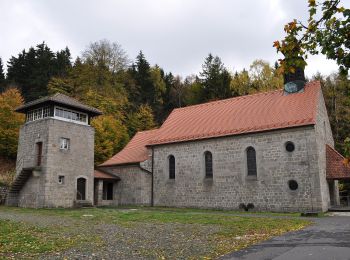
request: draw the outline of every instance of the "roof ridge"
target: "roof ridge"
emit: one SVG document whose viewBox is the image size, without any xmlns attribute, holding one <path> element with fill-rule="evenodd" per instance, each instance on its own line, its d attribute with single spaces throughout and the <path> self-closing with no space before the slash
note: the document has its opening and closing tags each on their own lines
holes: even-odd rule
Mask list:
<svg viewBox="0 0 350 260">
<path fill-rule="evenodd" d="M 277 90 L 273 90 L 262 92 L 245 95 L 228 98 L 224 99 L 218 100 L 209 101 L 204 103 L 196 104 L 184 107 L 176 108 L 173 110 L 183 110 L 199 106 L 213 105 L 219 103 L 223 103 L 228 102 L 234 99 L 242 99 L 249 98 L 261 95 L 274 94 L 272 93 L 283 91 L 283 89 L 275 89 Z M 317 80 L 314 80 L 312 81 L 306 82 L 305 87 L 306 87 L 310 84 L 314 84 L 321 81 Z"/>
<path fill-rule="evenodd" d="M 235 100 L 248 98 L 253 97 L 260 95 L 264 95 L 271 94 L 275 92 L 280 92 L 283 90 L 281 89 L 276 89 L 278 90 L 274 90 L 265 92 L 256 93 L 247 95 L 238 96 L 224 99 L 218 100 L 209 101 L 204 103 L 196 104 L 184 107 L 176 108 L 173 110 L 183 110 L 195 107 L 202 106 L 215 105 L 215 104 L 228 102 L 235 99 Z"/>
</svg>

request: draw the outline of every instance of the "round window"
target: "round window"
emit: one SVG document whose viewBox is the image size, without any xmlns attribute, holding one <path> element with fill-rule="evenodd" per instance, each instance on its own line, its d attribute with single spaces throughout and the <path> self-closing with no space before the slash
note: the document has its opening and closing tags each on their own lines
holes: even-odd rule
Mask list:
<svg viewBox="0 0 350 260">
<path fill-rule="evenodd" d="M 286 150 L 289 152 L 293 152 L 295 150 L 295 146 L 293 142 L 288 141 L 285 145 Z"/>
<path fill-rule="evenodd" d="M 288 181 L 288 185 L 291 191 L 292 189 L 293 191 L 298 189 L 298 183 L 294 180 L 290 180 Z"/>
</svg>

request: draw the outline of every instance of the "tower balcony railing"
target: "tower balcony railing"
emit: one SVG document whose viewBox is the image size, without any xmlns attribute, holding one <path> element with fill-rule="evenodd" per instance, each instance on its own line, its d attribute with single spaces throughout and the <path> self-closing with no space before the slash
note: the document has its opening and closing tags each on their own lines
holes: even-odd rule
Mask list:
<svg viewBox="0 0 350 260">
<path fill-rule="evenodd" d="M 16 165 L 16 171 L 17 173 L 21 171 L 23 169 L 33 168 L 34 169 L 40 170 L 40 169 L 42 165 L 43 158 L 42 154 L 39 158 L 39 156 L 28 155 L 24 155 L 17 160 Z"/>
</svg>

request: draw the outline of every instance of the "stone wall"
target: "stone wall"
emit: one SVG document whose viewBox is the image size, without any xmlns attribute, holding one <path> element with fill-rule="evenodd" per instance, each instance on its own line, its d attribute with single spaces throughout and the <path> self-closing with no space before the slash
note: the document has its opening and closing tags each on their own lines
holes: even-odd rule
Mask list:
<svg viewBox="0 0 350 260">
<path fill-rule="evenodd" d="M 91 202 L 93 202 L 94 168 L 94 129 L 90 126 L 67 122 L 59 120 L 55 120 L 51 119 L 49 126 L 49 148 L 47 156 L 47 173 L 45 183 L 45 204 L 49 207 L 71 207 L 76 198 L 77 184 L 77 179 L 81 177 L 86 178 L 86 200 Z M 61 150 L 59 146 L 60 138 L 68 138 L 70 141 L 70 150 Z M 58 175 L 65 175 L 64 184 L 58 184 Z"/>
<path fill-rule="evenodd" d="M 154 148 L 154 201 L 156 206 L 195 207 L 237 209 L 240 203 L 253 203 L 256 210 L 269 211 L 289 211 L 324 210 L 322 203 L 319 176 L 318 152 L 315 135 L 314 126 L 303 127 L 272 131 L 268 132 L 210 139 L 204 140 L 156 146 Z M 256 149 L 257 163 L 257 179 L 247 178 L 246 147 L 252 146 Z M 213 179 L 206 179 L 204 169 L 204 151 L 210 151 L 213 156 Z M 176 161 L 176 175 L 175 180 L 169 179 L 167 157 L 174 154 Z M 292 191 L 288 185 L 288 180 L 297 180 L 299 189 Z M 295 144 L 295 150 L 291 152 L 286 151 L 285 145 L 288 140 Z"/>
<path fill-rule="evenodd" d="M 17 175 L 23 167 L 31 167 L 35 166 L 36 156 L 36 142 L 42 142 L 43 144 L 41 172 L 32 175 L 20 192 L 19 201 L 19 206 L 26 207 L 72 207 L 76 198 L 77 182 L 77 178 L 82 177 L 86 179 L 86 200 L 93 202 L 93 189 L 94 181 L 93 177 L 94 165 L 94 130 L 91 126 L 79 124 L 49 118 L 27 123 L 21 127 L 20 133 L 17 166 Z M 60 138 L 66 138 L 70 139 L 70 149 L 66 151 L 60 149 Z M 64 183 L 59 185 L 58 178 L 60 175 L 64 176 Z"/>
<path fill-rule="evenodd" d="M 121 179 L 117 183 L 115 189 L 115 198 L 117 202 L 117 205 L 150 205 L 151 201 L 151 181 L 152 179 L 151 174 L 141 169 L 139 165 L 127 165 L 123 166 L 118 166 L 104 167 L 103 169 L 119 177 Z"/>
<path fill-rule="evenodd" d="M 320 173 L 319 177 L 322 200 L 322 207 L 324 211 L 328 210 L 331 203 L 330 194 L 334 195 L 336 193 L 331 191 L 338 190 L 337 186 L 338 182 L 327 182 L 326 177 L 326 144 L 334 148 L 334 141 L 330 124 L 328 116 L 322 91 L 320 91 L 320 94 L 316 118 L 315 132 L 318 154 L 318 162 L 320 171 L 318 172 Z M 338 204 L 336 197 L 334 200 L 335 204 Z M 335 187 L 329 187 L 330 184 Z"/>
<path fill-rule="evenodd" d="M 18 205 L 22 207 L 44 207 L 45 189 L 44 190 L 46 171 L 48 146 L 49 130 L 48 119 L 44 120 L 40 120 L 24 124 L 20 129 L 18 147 L 16 166 L 16 177 L 20 174 L 23 168 L 28 168 L 36 166 L 37 150 L 36 143 L 41 142 L 43 143 L 42 150 L 42 155 L 41 174 L 32 175 L 19 193 L 18 200 Z"/>
</svg>

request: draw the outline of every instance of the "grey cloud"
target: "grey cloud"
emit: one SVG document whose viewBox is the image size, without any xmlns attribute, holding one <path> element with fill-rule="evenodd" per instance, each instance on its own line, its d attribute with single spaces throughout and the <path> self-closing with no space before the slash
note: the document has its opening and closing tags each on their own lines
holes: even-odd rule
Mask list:
<svg viewBox="0 0 350 260">
<path fill-rule="evenodd" d="M 26 1 L 0 2 L 1 13 L 8 12 L 7 16 L 0 15 L 0 25 L 7 27 L 1 36 L 0 49 L 0 55 L 6 60 L 12 55 L 16 55 L 20 50 L 45 40 L 51 48 L 63 48 L 67 45 L 75 56 L 79 55 L 90 42 L 105 38 L 120 43 L 129 55 L 133 59 L 141 48 L 152 64 L 157 63 L 166 70 L 184 76 L 198 72 L 205 57 L 210 52 L 220 56 L 230 70 L 248 68 L 254 59 L 261 58 L 273 63 L 279 58 L 272 46 L 272 41 L 283 38 L 283 25 L 294 18 L 307 19 L 307 0 L 286 1 L 280 0 L 259 0 L 254 1 L 228 0 L 121 0 L 90 1 L 76 0 L 47 1 L 43 0 L 33 1 Z M 336 69 L 335 63 L 318 58 L 309 62 L 308 74 L 315 73 L 318 69 L 325 73 Z M 29 6 L 27 16 L 35 18 L 36 22 L 30 21 L 25 21 L 26 25 L 22 25 L 9 15 L 14 14 L 15 7 Z M 23 30 L 28 30 L 32 25 L 34 29 L 32 34 L 26 36 Z"/>
</svg>

